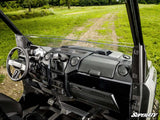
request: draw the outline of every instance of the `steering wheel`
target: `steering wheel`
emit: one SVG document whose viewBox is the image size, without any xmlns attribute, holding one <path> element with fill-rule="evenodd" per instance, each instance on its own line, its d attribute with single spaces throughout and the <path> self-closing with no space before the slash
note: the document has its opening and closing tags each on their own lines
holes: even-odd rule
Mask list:
<svg viewBox="0 0 160 120">
<path fill-rule="evenodd" d="M 28 54 L 26 50 L 20 47 L 16 47 L 12 49 L 9 53 L 7 59 L 6 65 L 8 74 L 10 78 L 14 81 L 19 81 L 21 80 L 27 75 L 29 66 L 29 58 Z"/>
</svg>

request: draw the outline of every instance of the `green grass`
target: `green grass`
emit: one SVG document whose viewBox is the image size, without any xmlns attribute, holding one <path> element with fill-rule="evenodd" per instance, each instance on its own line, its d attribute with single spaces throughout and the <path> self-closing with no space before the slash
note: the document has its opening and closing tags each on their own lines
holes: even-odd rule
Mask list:
<svg viewBox="0 0 160 120">
<path fill-rule="evenodd" d="M 5 78 L 5 75 L 0 74 L 0 83 L 2 83 Z"/>
<path fill-rule="evenodd" d="M 104 22 L 105 23 L 101 26 L 104 28 L 96 31 L 101 35 L 104 35 L 109 34 L 113 31 L 109 28 L 110 24 L 109 22 L 111 21 L 108 21 Z"/>
</svg>

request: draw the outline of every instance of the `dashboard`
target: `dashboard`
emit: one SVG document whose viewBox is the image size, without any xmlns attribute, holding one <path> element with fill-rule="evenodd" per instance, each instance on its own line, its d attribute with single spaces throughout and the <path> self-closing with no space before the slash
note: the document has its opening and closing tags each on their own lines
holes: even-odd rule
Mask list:
<svg viewBox="0 0 160 120">
<path fill-rule="evenodd" d="M 42 92 L 49 94 L 61 95 L 71 97 L 85 101 L 95 105 L 99 105 L 105 109 L 111 109 L 118 112 L 120 107 L 124 108 L 124 106 L 128 106 L 129 102 L 128 102 L 130 91 L 132 79 L 130 74 L 131 66 L 131 60 L 130 56 L 125 55 L 121 53 L 108 50 L 88 48 L 75 46 L 63 46 L 60 48 L 56 48 L 37 46 L 31 46 L 28 51 L 29 55 L 29 75 L 31 79 L 31 86 L 35 89 Z M 128 111 L 128 109 L 125 109 L 124 113 Z M 123 101 L 121 98 L 123 95 Z M 106 101 L 107 98 L 110 101 Z M 116 88 L 118 89 L 113 89 L 113 87 Z"/>
</svg>

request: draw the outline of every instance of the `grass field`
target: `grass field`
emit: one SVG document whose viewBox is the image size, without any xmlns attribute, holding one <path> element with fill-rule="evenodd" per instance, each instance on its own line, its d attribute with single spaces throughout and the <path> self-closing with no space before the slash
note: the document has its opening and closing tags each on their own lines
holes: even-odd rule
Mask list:
<svg viewBox="0 0 160 120">
<path fill-rule="evenodd" d="M 131 34 L 128 20 L 126 12 L 125 7 L 124 5 L 115 5 L 113 6 L 109 6 L 87 7 L 74 7 L 70 10 L 64 7 L 60 8 L 51 8 L 54 12 L 56 14 L 43 17 L 32 18 L 28 19 L 18 20 L 13 21 L 20 30 L 25 34 L 37 34 L 48 35 L 63 36 L 67 36 L 72 33 L 75 35 L 80 36 L 84 33 L 94 24 L 93 20 L 97 21 L 96 20 L 107 14 L 114 15 L 113 19 L 109 19 L 112 21 L 107 21 L 102 24 L 103 28 L 97 30 L 99 36 L 103 36 L 107 33 L 109 37 L 103 38 L 111 40 L 110 36 L 109 36 L 113 30 L 111 30 L 110 25 L 111 27 L 110 22 L 113 22 L 115 26 L 114 27 L 116 33 L 118 37 L 118 41 L 121 42 L 131 42 L 132 44 L 132 38 Z M 152 61 L 154 65 L 157 70 L 158 77 L 157 88 L 157 93 L 156 97 L 160 102 L 160 49 L 159 51 L 160 45 L 160 5 L 140 5 L 140 11 L 142 23 L 142 28 L 144 37 L 144 41 L 146 46 L 147 55 L 148 59 Z M 11 48 L 15 46 L 15 40 L 14 35 L 5 24 L 1 22 L 0 25 L 0 65 L 6 66 L 5 65 L 5 63 L 6 57 Z M 51 40 L 42 41 L 35 40 L 34 39 L 33 43 L 40 45 L 48 45 L 53 41 Z M 82 26 L 86 27 L 84 29 L 80 31 L 74 29 Z M 6 14 L 17 14 L 19 13 L 14 11 L 10 13 L 9 12 Z M 128 50 L 120 48 L 119 49 L 119 50 L 124 52 L 128 51 Z M 24 10 L 22 10 L 18 12 L 24 12 Z"/>
</svg>

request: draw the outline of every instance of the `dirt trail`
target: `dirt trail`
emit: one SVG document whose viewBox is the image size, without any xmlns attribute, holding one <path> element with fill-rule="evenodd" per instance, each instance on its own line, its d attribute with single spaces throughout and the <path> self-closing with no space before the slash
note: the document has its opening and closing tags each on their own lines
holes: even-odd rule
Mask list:
<svg viewBox="0 0 160 120">
<path fill-rule="evenodd" d="M 115 20 L 115 15 L 112 15 L 110 19 L 110 23 L 111 21 L 110 25 L 111 23 L 110 28 L 112 31 L 111 35 L 110 35 L 113 41 L 113 43 L 117 45 L 118 41 L 118 37 L 119 38 L 116 33 L 115 29 L 114 18 Z M 112 46 L 113 50 L 118 50 L 118 46 L 113 46 L 113 48 Z"/>
<path fill-rule="evenodd" d="M 94 24 L 90 27 L 89 28 L 86 32 L 81 34 L 79 37 L 77 36 L 73 33 L 70 33 L 67 37 L 66 35 L 66 39 L 72 39 L 87 40 L 89 39 L 94 40 L 102 39 L 102 40 L 106 38 L 110 38 L 112 39 L 114 44 L 118 42 L 118 36 L 116 34 L 114 22 L 115 16 L 115 14 L 107 14 L 103 16 L 103 17 L 95 19 L 94 22 Z M 97 47 L 93 44 L 89 43 L 75 42 L 71 43 L 68 41 L 64 41 L 61 43 L 61 47 L 63 45 L 78 45 L 86 47 Z M 109 29 L 112 31 L 111 34 L 101 35 L 97 32 L 97 30 L 104 29 L 106 29 L 101 26 L 103 25 L 105 21 L 109 21 L 110 25 L 109 23 Z M 82 31 L 86 28 L 84 27 L 78 27 L 73 31 Z M 112 46 L 113 50 L 117 50 L 119 48 L 116 46 Z"/>
<path fill-rule="evenodd" d="M 106 14 L 106 15 L 98 19 L 97 20 L 88 30 L 88 31 L 83 34 L 80 38 L 80 40 L 87 39 L 99 39 L 100 36 L 100 38 L 103 36 L 98 35 L 97 31 L 95 30 L 98 30 L 102 28 L 102 26 L 106 20 L 108 20 L 111 14 Z"/>
<path fill-rule="evenodd" d="M 6 94 L 7 95 L 11 97 L 16 100 L 18 100 L 21 96 L 23 91 L 23 87 L 22 82 L 15 82 L 11 80 L 8 76 L 6 68 L 1 67 L 0 70 L 0 74 L 6 75 L 5 76 L 5 78 L 1 84 L 0 82 L 0 93 Z"/>
</svg>

